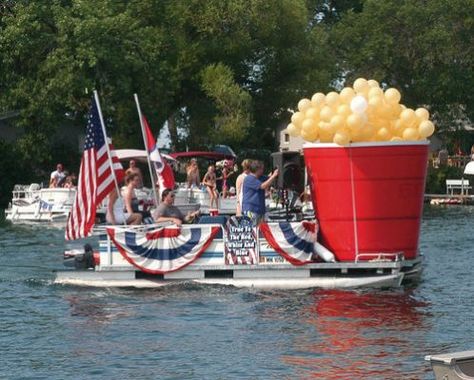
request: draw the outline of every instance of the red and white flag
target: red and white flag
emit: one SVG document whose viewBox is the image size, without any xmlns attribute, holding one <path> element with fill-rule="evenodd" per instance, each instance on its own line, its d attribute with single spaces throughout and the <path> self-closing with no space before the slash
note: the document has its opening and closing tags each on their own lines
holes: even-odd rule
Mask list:
<svg viewBox="0 0 474 380">
<path fill-rule="evenodd" d="M 109 160 L 106 143 L 106 137 L 102 131 L 98 108 L 95 98 L 93 98 L 88 117 L 83 155 L 81 161 L 76 196 L 67 222 L 65 234 L 66 240 L 73 240 L 90 236 L 95 222 L 96 212 L 96 208 L 102 201 L 115 187 L 114 175 L 119 183 L 124 178 L 124 170 L 111 144 L 108 142 L 110 148 L 111 160 Z M 112 163 L 114 172 L 112 172 L 111 161 Z"/>
<path fill-rule="evenodd" d="M 173 189 L 175 185 L 175 180 L 173 172 L 171 167 L 162 157 L 156 145 L 156 142 L 151 131 L 146 118 L 142 115 L 146 138 L 145 145 L 151 160 L 154 164 L 155 170 L 157 175 L 160 188 L 162 192 L 165 188 Z"/>
</svg>

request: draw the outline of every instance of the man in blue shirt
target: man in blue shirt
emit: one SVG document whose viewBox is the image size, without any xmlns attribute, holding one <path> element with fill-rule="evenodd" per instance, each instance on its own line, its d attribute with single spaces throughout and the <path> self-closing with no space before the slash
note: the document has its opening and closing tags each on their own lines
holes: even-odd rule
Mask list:
<svg viewBox="0 0 474 380">
<path fill-rule="evenodd" d="M 242 214 L 250 218 L 254 225 L 258 225 L 263 220 L 265 213 L 265 192 L 270 186 L 273 181 L 278 175 L 278 168 L 269 177 L 263 176 L 264 166 L 262 162 L 256 160 L 251 162 L 250 167 L 250 174 L 245 177 L 242 190 L 243 194 L 242 210 Z"/>
</svg>

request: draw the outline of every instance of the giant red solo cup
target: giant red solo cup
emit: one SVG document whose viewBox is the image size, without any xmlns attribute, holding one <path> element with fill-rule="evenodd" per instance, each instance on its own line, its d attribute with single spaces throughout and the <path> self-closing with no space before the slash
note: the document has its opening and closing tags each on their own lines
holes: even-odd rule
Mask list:
<svg viewBox="0 0 474 380">
<path fill-rule="evenodd" d="M 345 146 L 321 143 L 305 144 L 303 148 L 315 215 L 319 219 L 321 243 L 333 252 L 339 261 L 353 261 L 357 258 L 363 260 L 371 259 L 375 256 L 364 254 L 402 253 L 406 259 L 414 259 L 417 255 L 427 166 L 429 142 L 425 141 L 389 142 L 356 143 Z"/>
</svg>

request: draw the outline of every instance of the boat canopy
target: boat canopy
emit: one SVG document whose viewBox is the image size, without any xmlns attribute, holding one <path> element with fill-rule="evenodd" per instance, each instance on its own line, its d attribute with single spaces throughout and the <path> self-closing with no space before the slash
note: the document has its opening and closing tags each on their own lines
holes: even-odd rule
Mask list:
<svg viewBox="0 0 474 380">
<path fill-rule="evenodd" d="M 211 160 L 215 160 L 217 161 L 227 159 L 234 160 L 236 157 L 230 153 L 226 154 L 226 153 L 207 151 L 189 151 L 187 152 L 182 152 L 170 153 L 170 156 L 175 159 L 188 158 L 202 158 Z"/>
<path fill-rule="evenodd" d="M 127 160 L 134 159 L 138 161 L 141 161 L 146 162 L 147 160 L 147 154 L 145 150 L 133 149 L 116 149 L 115 151 L 120 161 L 121 160 Z M 171 161 L 175 161 L 175 159 L 171 156 L 167 154 L 161 153 L 160 153 L 162 157 L 166 159 Z"/>
</svg>

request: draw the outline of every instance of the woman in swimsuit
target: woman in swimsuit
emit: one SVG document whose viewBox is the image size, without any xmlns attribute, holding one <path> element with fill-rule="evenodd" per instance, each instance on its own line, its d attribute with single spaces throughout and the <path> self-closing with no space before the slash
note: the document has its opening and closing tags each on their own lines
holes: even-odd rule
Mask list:
<svg viewBox="0 0 474 380">
<path fill-rule="evenodd" d="M 233 174 L 233 171 L 232 171 L 226 167 L 224 167 L 222 171 L 222 181 L 223 179 L 222 186 L 222 194 L 223 198 L 226 198 L 227 196 L 228 189 L 229 187 L 227 181 L 229 177 Z"/>
<path fill-rule="evenodd" d="M 217 180 L 215 172 L 215 166 L 213 165 L 209 165 L 208 170 L 205 175 L 202 183 L 205 185 L 208 192 L 210 196 L 210 206 L 208 206 L 212 209 L 213 207 L 214 202 L 216 210 L 218 207 L 218 195 L 216 187 L 216 180 Z"/>
<path fill-rule="evenodd" d="M 200 183 L 200 177 L 199 170 L 196 159 L 192 158 L 190 162 L 186 168 L 187 178 L 187 186 L 188 188 L 199 187 Z"/>
</svg>

